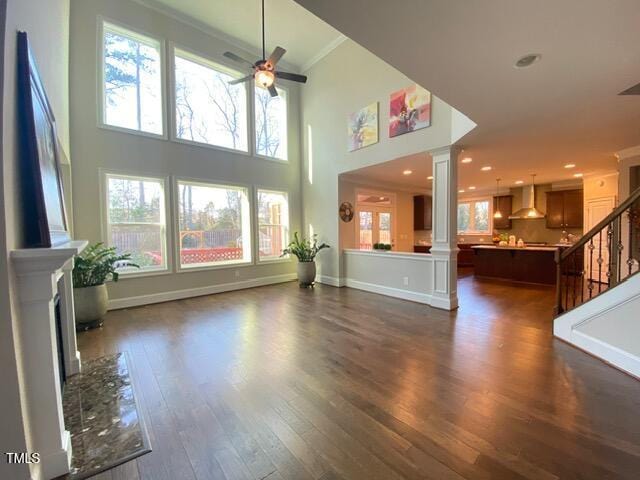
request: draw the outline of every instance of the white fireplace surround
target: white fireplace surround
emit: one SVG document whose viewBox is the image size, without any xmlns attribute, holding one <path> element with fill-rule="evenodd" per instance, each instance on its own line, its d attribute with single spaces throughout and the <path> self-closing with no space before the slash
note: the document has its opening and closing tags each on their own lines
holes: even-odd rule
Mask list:
<svg viewBox="0 0 640 480">
<path fill-rule="evenodd" d="M 63 360 L 67 377 L 80 372 L 80 354 L 77 349 L 73 300 L 72 270 L 74 256 L 80 253 L 87 245 L 88 241 L 73 241 L 56 247 L 13 250 L 11 256 L 14 271 L 17 278 L 17 291 L 19 299 L 19 317 L 21 325 L 21 354 L 24 372 L 21 389 L 24 396 L 30 433 L 29 450 L 40 454 L 40 464 L 34 465 L 36 472 L 32 471 L 33 478 L 48 480 L 69 472 L 71 453 L 70 435 L 64 425 L 58 356 L 54 301 L 58 293 L 61 320 Z"/>
</svg>

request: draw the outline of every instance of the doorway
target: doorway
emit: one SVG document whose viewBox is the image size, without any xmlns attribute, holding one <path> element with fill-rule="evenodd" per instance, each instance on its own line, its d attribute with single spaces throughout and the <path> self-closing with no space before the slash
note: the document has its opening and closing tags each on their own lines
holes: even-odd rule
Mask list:
<svg viewBox="0 0 640 480">
<path fill-rule="evenodd" d="M 356 232 L 356 238 L 358 242 L 358 249 L 363 250 L 372 250 L 374 244 L 379 243 L 389 244 L 393 247 L 395 243 L 395 203 L 394 195 L 385 192 L 365 191 L 358 191 L 356 196 L 357 200 L 356 205 L 356 220 L 355 224 Z"/>
</svg>

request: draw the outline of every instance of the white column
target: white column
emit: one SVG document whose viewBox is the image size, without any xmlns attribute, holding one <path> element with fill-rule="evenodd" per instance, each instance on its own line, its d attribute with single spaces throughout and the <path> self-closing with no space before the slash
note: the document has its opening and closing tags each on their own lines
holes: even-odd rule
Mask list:
<svg viewBox="0 0 640 480">
<path fill-rule="evenodd" d="M 71 284 L 69 279 L 73 256 L 81 252 L 86 247 L 87 241 L 77 241 L 60 247 L 13 250 L 11 256 L 17 280 L 16 285 L 19 298 L 20 347 L 23 370 L 21 382 L 23 402 L 27 406 L 28 424 L 30 435 L 29 451 L 40 453 L 40 462 L 36 465 L 41 470 L 37 478 L 52 479 L 69 472 L 71 456 L 70 433 L 65 429 L 59 371 L 54 300 L 57 293 L 60 293 L 61 308 L 65 308 L 67 317 L 61 317 L 64 342 L 69 341 L 68 330 L 74 328 L 73 301 L 67 297 L 72 296 Z M 67 345 L 72 354 L 77 350 L 74 331 L 72 344 Z M 65 320 L 73 325 L 64 325 Z"/>
<path fill-rule="evenodd" d="M 431 305 L 438 308 L 452 310 L 458 308 L 457 282 L 457 172 L 459 148 L 455 146 L 451 146 L 431 152 L 433 160 L 433 198 L 432 245 L 431 252 L 433 260 L 433 291 Z"/>
</svg>

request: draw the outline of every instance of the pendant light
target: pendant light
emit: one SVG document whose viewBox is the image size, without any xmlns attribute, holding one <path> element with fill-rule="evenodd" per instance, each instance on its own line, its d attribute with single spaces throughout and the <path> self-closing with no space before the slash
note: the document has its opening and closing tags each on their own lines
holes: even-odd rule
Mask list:
<svg viewBox="0 0 640 480">
<path fill-rule="evenodd" d="M 496 180 L 497 185 L 496 192 L 496 197 L 498 198 L 496 201 L 496 210 L 493 216 L 493 218 L 497 219 L 501 219 L 503 216 L 500 210 L 499 209 L 499 184 L 501 180 L 502 179 L 498 178 Z"/>
</svg>

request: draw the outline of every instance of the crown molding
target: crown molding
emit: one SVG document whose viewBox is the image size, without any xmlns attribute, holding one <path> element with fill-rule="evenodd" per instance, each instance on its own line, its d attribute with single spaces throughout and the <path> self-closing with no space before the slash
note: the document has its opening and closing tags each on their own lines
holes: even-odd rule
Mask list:
<svg viewBox="0 0 640 480">
<path fill-rule="evenodd" d="M 300 67 L 302 72 L 306 72 L 328 55 L 348 39 L 345 35 L 341 34 L 340 35 L 331 42 L 330 42 L 322 49 L 318 53 L 312 57 Z"/>
<path fill-rule="evenodd" d="M 628 158 L 636 156 L 640 156 L 640 145 L 639 145 L 632 147 L 618 151 L 616 154 L 618 160 L 622 160 Z"/>
</svg>

